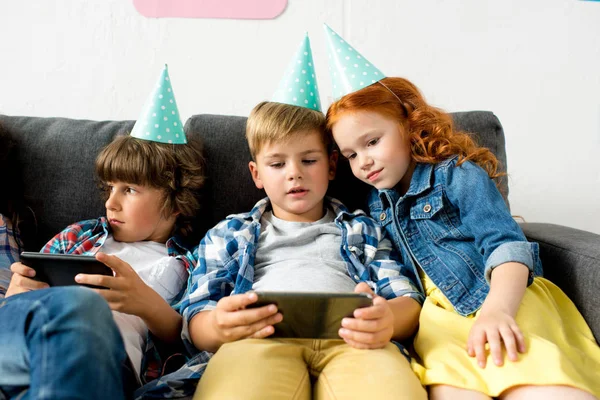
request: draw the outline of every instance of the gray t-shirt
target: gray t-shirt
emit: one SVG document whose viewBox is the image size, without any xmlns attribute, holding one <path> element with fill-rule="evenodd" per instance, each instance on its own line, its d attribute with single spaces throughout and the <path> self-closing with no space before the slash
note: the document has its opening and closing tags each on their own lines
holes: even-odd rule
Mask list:
<svg viewBox="0 0 600 400">
<path fill-rule="evenodd" d="M 346 264 L 342 259 L 340 251 L 342 239 L 341 230 L 334 222 L 335 214 L 329 209 L 323 218 L 315 222 L 292 222 L 279 219 L 270 211 L 264 213 L 261 219 L 261 231 L 255 256 L 254 290 L 269 291 L 330 292 L 352 292 L 356 284 L 348 274 Z"/>
</svg>

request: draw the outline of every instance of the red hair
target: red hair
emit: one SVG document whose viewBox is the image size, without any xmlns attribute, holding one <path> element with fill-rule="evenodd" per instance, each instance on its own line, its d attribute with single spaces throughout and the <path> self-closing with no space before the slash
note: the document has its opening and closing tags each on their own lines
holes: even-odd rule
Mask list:
<svg viewBox="0 0 600 400">
<path fill-rule="evenodd" d="M 412 157 L 416 162 L 427 163 L 437 163 L 455 155 L 459 156 L 458 165 L 468 160 L 480 165 L 493 180 L 505 174 L 498 172 L 499 163 L 494 154 L 488 149 L 477 145 L 469 134 L 461 131 L 455 131 L 451 115 L 437 108 L 428 105 L 417 87 L 406 79 L 395 77 L 389 77 L 355 92 L 346 95 L 331 105 L 327 112 L 327 128 L 330 132 L 333 127 L 345 113 L 360 111 L 368 111 L 375 112 L 397 121 L 402 126 L 409 137 Z"/>
</svg>

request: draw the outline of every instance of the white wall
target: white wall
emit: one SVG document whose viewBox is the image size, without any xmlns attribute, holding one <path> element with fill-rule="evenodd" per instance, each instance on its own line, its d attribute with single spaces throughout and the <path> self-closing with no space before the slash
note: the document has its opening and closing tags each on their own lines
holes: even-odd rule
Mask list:
<svg viewBox="0 0 600 400">
<path fill-rule="evenodd" d="M 388 76 L 403 75 L 418 85 L 430 102 L 449 111 L 481 109 L 494 111 L 505 126 L 513 212 L 531 222 L 552 222 L 600 233 L 600 3 L 575 0 L 344 0 L 290 0 L 284 13 L 274 20 L 148 19 L 138 14 L 131 0 L 26 0 L 20 1 L 0 0 L 0 113 L 15 115 L 56 116 L 91 119 L 136 119 L 164 62 L 168 64 L 183 121 L 195 113 L 246 115 L 256 102 L 270 98 L 304 31 L 310 32 L 323 102 L 328 107 L 330 85 L 326 61 L 322 22 L 327 22 Z"/>
</svg>

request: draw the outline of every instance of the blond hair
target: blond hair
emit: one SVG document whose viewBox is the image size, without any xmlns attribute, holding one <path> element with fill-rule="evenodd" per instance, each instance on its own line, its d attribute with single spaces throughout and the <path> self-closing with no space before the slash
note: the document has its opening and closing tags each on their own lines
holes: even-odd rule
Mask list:
<svg viewBox="0 0 600 400">
<path fill-rule="evenodd" d="M 246 126 L 246 137 L 251 154 L 253 159 L 256 160 L 256 156 L 265 144 L 270 143 L 285 141 L 297 135 L 301 135 L 305 134 L 309 131 L 316 131 L 320 133 L 324 144 L 329 153 L 331 150 L 332 140 L 330 135 L 325 129 L 325 117 L 323 113 L 303 107 L 274 102 L 261 102 L 252 110 L 248 118 Z"/>
</svg>

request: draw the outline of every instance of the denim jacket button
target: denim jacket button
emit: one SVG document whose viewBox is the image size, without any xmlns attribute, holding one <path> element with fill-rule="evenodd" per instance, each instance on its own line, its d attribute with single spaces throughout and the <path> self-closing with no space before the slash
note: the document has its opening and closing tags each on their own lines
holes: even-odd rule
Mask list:
<svg viewBox="0 0 600 400">
<path fill-rule="evenodd" d="M 423 211 L 427 213 L 429 213 L 430 212 L 432 207 L 431 206 L 430 204 L 426 204 L 423 208 Z"/>
<path fill-rule="evenodd" d="M 359 276 L 358 275 L 354 275 L 354 279 L 358 281 L 359 280 Z"/>
<path fill-rule="evenodd" d="M 380 221 L 384 221 L 386 219 L 386 215 L 385 212 L 382 212 L 379 217 Z"/>
</svg>

